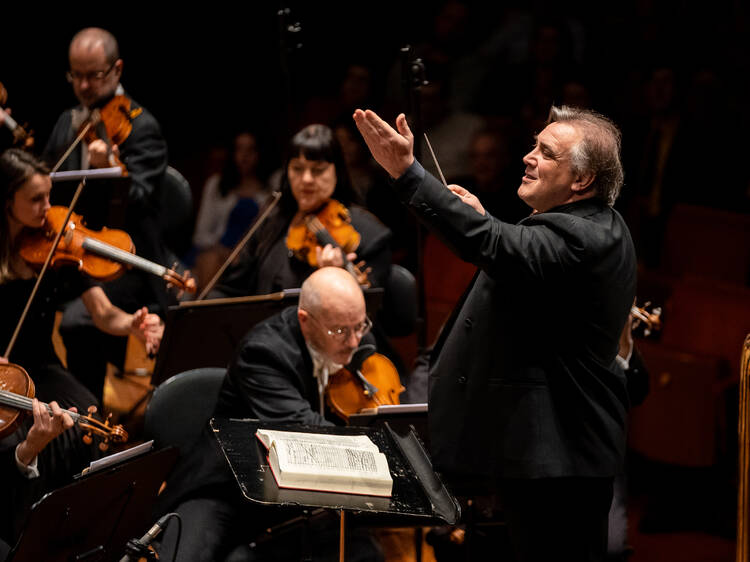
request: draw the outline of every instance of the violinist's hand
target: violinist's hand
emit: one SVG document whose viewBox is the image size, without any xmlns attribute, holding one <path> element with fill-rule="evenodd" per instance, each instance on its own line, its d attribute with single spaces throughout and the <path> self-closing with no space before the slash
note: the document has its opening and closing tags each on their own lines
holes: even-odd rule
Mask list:
<svg viewBox="0 0 750 562">
<path fill-rule="evenodd" d="M 413 150 L 414 138 L 403 113 L 398 116 L 396 120 L 397 131 L 384 121 L 373 111 L 357 109 L 353 116 L 356 124 L 374 158 L 394 179 L 399 177 L 407 170 L 414 160 Z"/>
<path fill-rule="evenodd" d="M 459 197 L 463 202 L 473 208 L 483 216 L 487 213 L 477 197 L 463 187 L 453 184 L 447 186 L 449 190 Z"/>
<path fill-rule="evenodd" d="M 634 320 L 631 312 L 627 318 L 624 326 L 621 332 L 619 342 L 618 355 L 624 359 L 629 360 L 633 352 L 634 342 L 632 334 Z M 632 305 L 635 306 L 635 299 Z"/>
<path fill-rule="evenodd" d="M 34 422 L 28 432 L 25 440 L 18 445 L 17 452 L 19 461 L 25 465 L 29 465 L 34 459 L 46 446 L 49 442 L 74 425 L 72 418 L 68 413 L 62 410 L 56 402 L 50 402 L 51 414 L 37 399 L 33 399 L 32 407 Z M 76 408 L 70 408 L 74 413 Z"/>
<path fill-rule="evenodd" d="M 100 139 L 97 139 L 88 144 L 89 159 L 89 163 L 92 168 L 106 168 L 116 165 L 114 158 L 109 157 L 119 158 L 119 149 L 117 145 L 112 145 L 111 152 L 106 142 Z"/>
<path fill-rule="evenodd" d="M 159 316 L 153 313 L 149 313 L 147 308 L 143 307 L 132 315 L 131 332 L 140 340 L 145 344 L 146 350 L 149 355 L 153 355 L 158 351 L 164 330 L 164 326 Z"/>
<path fill-rule="evenodd" d="M 196 292 L 197 282 L 196 278 L 192 274 L 190 270 L 186 269 L 183 273 L 182 276 L 185 282 L 185 286 L 189 292 L 194 293 Z M 180 285 L 167 281 L 167 288 L 177 288 L 176 299 L 181 300 L 186 292 L 182 285 Z M 176 265 L 172 265 L 172 270 L 176 269 Z"/>
<path fill-rule="evenodd" d="M 328 244 L 324 247 L 316 246 L 316 259 L 319 268 L 330 266 L 339 267 L 343 267 L 344 263 L 343 254 L 341 248 L 332 246 L 331 244 Z M 347 254 L 346 258 L 348 261 L 353 263 L 356 259 L 357 255 L 354 252 Z"/>
<path fill-rule="evenodd" d="M 11 112 L 10 108 L 6 107 L 7 108 L 0 108 L 0 127 L 4 124 L 6 116 L 11 114 Z"/>
<path fill-rule="evenodd" d="M 0 364 L 8 364 L 9 362 L 7 358 L 0 356 Z"/>
</svg>

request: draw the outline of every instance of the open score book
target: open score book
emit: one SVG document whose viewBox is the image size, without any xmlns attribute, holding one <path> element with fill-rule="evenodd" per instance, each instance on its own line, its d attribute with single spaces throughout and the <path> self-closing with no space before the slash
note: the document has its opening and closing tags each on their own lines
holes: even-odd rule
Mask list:
<svg viewBox="0 0 750 562">
<path fill-rule="evenodd" d="M 341 435 L 306 433 L 258 429 L 255 436 L 268 448 L 268 462 L 278 486 L 282 488 L 288 488 L 391 497 L 392 482 L 386 458 L 367 435 Z"/>
</svg>

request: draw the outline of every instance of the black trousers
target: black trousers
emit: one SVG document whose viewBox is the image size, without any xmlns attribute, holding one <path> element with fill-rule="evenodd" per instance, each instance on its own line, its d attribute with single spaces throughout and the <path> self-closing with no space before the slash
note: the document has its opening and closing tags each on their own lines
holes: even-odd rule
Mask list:
<svg viewBox="0 0 750 562">
<path fill-rule="evenodd" d="M 502 479 L 499 483 L 499 493 L 510 542 L 516 562 L 539 562 L 552 560 L 581 562 L 606 560 L 607 550 L 608 515 L 613 493 L 613 478 L 587 478 L 571 477 L 567 478 L 522 479 Z"/>
</svg>

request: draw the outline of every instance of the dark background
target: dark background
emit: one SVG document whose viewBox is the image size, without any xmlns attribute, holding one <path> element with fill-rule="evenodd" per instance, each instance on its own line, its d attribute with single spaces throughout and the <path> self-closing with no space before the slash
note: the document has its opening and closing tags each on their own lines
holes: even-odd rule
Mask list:
<svg viewBox="0 0 750 562">
<path fill-rule="evenodd" d="M 122 83 L 128 92 L 158 118 L 168 143 L 171 164 L 192 166 L 208 147 L 223 142 L 235 130 L 249 126 L 264 131 L 272 162 L 286 137 L 286 115 L 290 108 L 282 77 L 278 9 L 286 5 L 302 25 L 301 48 L 290 57 L 294 107 L 313 95 L 334 92 L 346 62 L 357 59 L 365 60 L 375 69 L 375 89 L 382 91 L 387 72 L 397 59 L 400 46 L 428 41 L 439 2 L 304 2 L 208 3 L 195 10 L 185 4 L 139 3 L 120 6 L 84 4 L 48 9 L 31 3 L 3 5 L 0 38 L 0 78 L 9 92 L 8 104 L 19 123 L 29 122 L 40 150 L 61 110 L 77 103 L 65 78 L 68 42 L 74 33 L 85 26 L 101 26 L 116 34 L 125 64 Z M 706 2 L 639 0 L 624 2 L 565 3 L 564 10 L 551 2 L 470 3 L 468 30 L 459 49 L 474 50 L 497 28 L 528 16 L 536 20 L 554 18 L 572 23 L 584 39 L 578 72 L 585 75 L 592 92 L 592 105 L 603 113 L 627 119 L 615 102 L 655 64 L 671 64 L 683 78 L 706 66 L 719 76 L 723 94 L 712 118 L 732 124 L 742 145 L 725 147 L 737 158 L 730 167 L 741 176 L 726 177 L 727 163 L 716 163 L 717 170 L 724 170 L 721 181 L 737 181 L 748 187 L 743 152 L 747 143 L 749 75 L 747 3 L 736 0 Z M 497 68 L 497 80 L 503 80 L 504 68 Z M 508 82 L 509 90 L 519 86 Z M 714 139 L 723 145 L 728 139 Z"/>
<path fill-rule="evenodd" d="M 454 58 L 479 50 L 498 28 L 521 37 L 537 24 L 552 21 L 574 34 L 577 47 L 569 75 L 583 80 L 590 93 L 592 107 L 614 119 L 622 129 L 626 171 L 625 196 L 637 182 L 631 155 L 645 150 L 636 132 L 640 123 L 649 123 L 644 93 L 654 68 L 669 67 L 675 78 L 675 105 L 687 125 L 674 156 L 676 201 L 690 206 L 668 219 L 663 263 L 639 268 L 639 297 L 651 297 L 665 309 L 662 339 L 640 345 L 651 368 L 651 391 L 644 404 L 633 410 L 631 433 L 634 460 L 645 460 L 640 480 L 634 477 L 631 494 L 642 492 L 658 507 L 645 509 L 653 531 L 702 530 L 732 536 L 736 493 L 736 385 L 742 341 L 750 329 L 750 258 L 747 215 L 750 190 L 750 63 L 749 2 L 740 0 L 688 1 L 631 0 L 624 2 L 467 2 L 469 19 L 465 28 L 446 49 Z M 310 98 L 335 96 L 345 66 L 352 61 L 365 61 L 374 72 L 374 107 L 384 107 L 387 79 L 403 45 L 434 44 L 433 21 L 442 3 L 386 0 L 379 2 L 206 3 L 194 9 L 181 4 L 73 5 L 49 11 L 31 3 L 0 7 L 0 79 L 8 89 L 14 117 L 33 128 L 40 152 L 61 110 L 77 104 L 66 78 L 68 42 L 81 27 L 101 26 L 116 34 L 124 64 L 123 85 L 130 95 L 156 115 L 169 147 L 170 163 L 190 179 L 196 200 L 208 172 L 212 147 L 226 145 L 236 131 L 249 128 L 259 132 L 267 172 L 280 165 L 281 148 L 296 125 L 288 125 Z M 479 92 L 486 110 L 520 121 L 524 116 L 505 104 L 510 97 L 520 104 L 529 86 L 517 70 L 501 62 L 491 67 L 492 88 Z M 303 30 L 289 41 L 303 45 L 289 54 L 282 48 L 277 10 L 289 6 Z M 526 133 L 512 160 L 516 181 L 524 172 L 520 158 L 532 139 Z M 384 116 L 391 120 L 407 103 L 391 99 Z M 285 68 L 293 88 L 287 93 Z M 427 79 L 436 71 L 428 64 Z"/>
</svg>

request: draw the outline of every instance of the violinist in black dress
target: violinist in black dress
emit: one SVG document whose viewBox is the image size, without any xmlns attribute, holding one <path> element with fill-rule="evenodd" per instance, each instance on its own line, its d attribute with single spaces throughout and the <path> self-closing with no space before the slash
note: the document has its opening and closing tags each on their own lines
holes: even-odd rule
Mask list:
<svg viewBox="0 0 750 562">
<path fill-rule="evenodd" d="M 53 347 L 52 336 L 56 312 L 62 304 L 71 298 L 80 296 L 98 328 L 112 335 L 122 336 L 133 334 L 145 342 L 148 350 L 155 351 L 158 347 L 163 329 L 159 318 L 144 307 L 129 315 L 112 304 L 98 284 L 85 278 L 73 266 L 47 270 L 27 316 L 9 353 L 6 352 L 36 280 L 36 275 L 18 254 L 18 243 L 25 233 L 44 226 L 49 203 L 51 183 L 46 166 L 27 153 L 17 149 L 9 149 L 0 155 L 0 194 L 4 203 L 4 210 L 0 218 L 0 308 L 3 312 L 0 322 L 0 362 L 10 362 L 20 365 L 28 372 L 36 387 L 36 397 L 45 402 L 57 401 L 63 408 L 75 407 L 83 413 L 91 405 L 98 406 L 98 401 L 62 364 Z M 39 497 L 40 493 L 58 486 L 84 467 L 99 450 L 81 443 L 81 433 L 76 428 L 63 434 L 48 445 L 39 459 L 40 479 L 34 483 L 35 492 L 30 497 Z M 15 434 L 3 440 L 0 449 L 13 449 L 25 436 L 28 426 L 24 426 Z"/>
<path fill-rule="evenodd" d="M 250 241 L 239 264 L 231 268 L 220 282 L 219 288 L 222 293 L 234 296 L 253 294 L 267 294 L 289 288 L 298 288 L 316 267 L 343 265 L 345 255 L 340 248 L 324 245 L 308 249 L 315 254 L 315 266 L 302 259 L 287 246 L 287 237 L 289 230 L 302 224 L 308 215 L 318 213 L 332 201 L 341 204 L 348 213 L 353 229 L 359 234 L 360 242 L 349 257 L 354 262 L 364 261 L 369 270 L 368 279 L 372 286 L 381 287 L 385 284 L 391 263 L 390 232 L 377 218 L 359 205 L 359 196 L 351 185 L 340 147 L 331 129 L 324 125 L 316 124 L 305 127 L 294 136 L 289 143 L 287 163 L 284 169 L 280 200 L 277 207 L 254 239 Z"/>
</svg>

